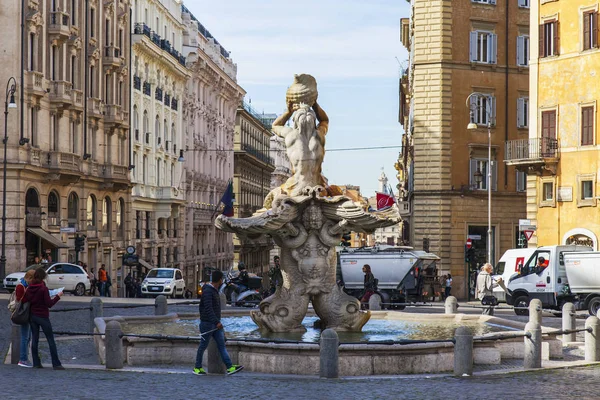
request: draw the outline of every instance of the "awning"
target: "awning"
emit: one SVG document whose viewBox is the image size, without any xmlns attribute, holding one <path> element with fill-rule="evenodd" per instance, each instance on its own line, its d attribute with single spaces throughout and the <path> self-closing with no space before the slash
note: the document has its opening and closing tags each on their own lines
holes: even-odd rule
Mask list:
<svg viewBox="0 0 600 400">
<path fill-rule="evenodd" d="M 53 235 L 41 228 L 27 228 L 27 231 L 50 243 L 52 245 L 57 248 L 69 248 L 70 246 L 64 243 L 59 239 L 53 236 Z"/>
<path fill-rule="evenodd" d="M 153 269 L 154 267 L 149 263 L 143 259 L 141 258 L 139 258 L 138 261 L 141 265 L 148 269 Z"/>
</svg>

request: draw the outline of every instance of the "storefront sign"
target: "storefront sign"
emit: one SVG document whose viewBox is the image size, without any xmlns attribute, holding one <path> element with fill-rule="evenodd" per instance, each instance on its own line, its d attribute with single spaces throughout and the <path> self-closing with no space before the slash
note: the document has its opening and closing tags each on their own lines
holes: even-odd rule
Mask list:
<svg viewBox="0 0 600 400">
<path fill-rule="evenodd" d="M 579 234 L 568 237 L 565 244 L 570 245 L 577 245 L 588 246 L 593 248 L 594 244 L 593 240 L 589 237 L 585 235 L 581 234 Z"/>
<path fill-rule="evenodd" d="M 569 202 L 573 201 L 573 196 L 572 191 L 573 193 L 573 188 L 570 186 L 566 186 L 562 187 L 558 187 L 557 194 L 557 201 L 562 202 Z"/>
</svg>

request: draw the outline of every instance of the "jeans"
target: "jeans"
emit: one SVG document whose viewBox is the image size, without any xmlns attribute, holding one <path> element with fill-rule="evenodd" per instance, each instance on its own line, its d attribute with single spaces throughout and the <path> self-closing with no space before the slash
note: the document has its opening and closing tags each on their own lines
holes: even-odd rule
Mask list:
<svg viewBox="0 0 600 400">
<path fill-rule="evenodd" d="M 58 355 L 51 324 L 49 318 L 41 317 L 35 315 L 31 315 L 30 323 L 32 338 L 32 358 L 34 366 L 41 366 L 41 362 L 38 351 L 39 339 L 39 329 L 41 328 L 47 340 L 51 356 L 53 366 L 56 367 L 61 365 Z"/>
<path fill-rule="evenodd" d="M 105 296 L 106 282 L 99 282 L 98 285 L 99 296 L 103 297 Z"/>
<path fill-rule="evenodd" d="M 29 347 L 31 336 L 31 329 L 29 324 L 25 324 L 20 326 L 21 333 L 20 352 L 20 356 L 19 361 L 26 362 L 28 361 Z"/>
<path fill-rule="evenodd" d="M 451 287 L 446 286 L 445 289 L 445 296 L 447 299 L 450 295 L 451 291 Z"/>
<path fill-rule="evenodd" d="M 231 367 L 232 363 L 225 346 L 225 337 L 223 328 L 216 330 L 216 324 L 208 322 L 201 321 L 199 328 L 201 334 L 207 333 L 203 335 L 198 348 L 196 357 L 195 368 L 201 368 L 204 352 L 208 347 L 211 336 L 215 340 L 222 360 L 228 369 Z"/>
</svg>

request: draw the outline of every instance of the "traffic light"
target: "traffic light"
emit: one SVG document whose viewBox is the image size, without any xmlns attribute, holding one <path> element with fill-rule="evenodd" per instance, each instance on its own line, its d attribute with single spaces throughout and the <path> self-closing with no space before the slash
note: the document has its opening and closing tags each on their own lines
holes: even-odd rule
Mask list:
<svg viewBox="0 0 600 400">
<path fill-rule="evenodd" d="M 346 247 L 351 246 L 351 235 L 350 233 L 346 233 L 342 235 L 342 239 L 340 245 Z"/>
<path fill-rule="evenodd" d="M 465 263 L 470 263 L 474 258 L 474 250 L 471 246 L 471 248 L 467 248 L 466 244 L 465 247 Z"/>
<path fill-rule="evenodd" d="M 78 234 L 75 238 L 75 251 L 78 252 L 83 251 L 84 249 L 86 236 L 84 235 L 80 235 Z"/>
</svg>

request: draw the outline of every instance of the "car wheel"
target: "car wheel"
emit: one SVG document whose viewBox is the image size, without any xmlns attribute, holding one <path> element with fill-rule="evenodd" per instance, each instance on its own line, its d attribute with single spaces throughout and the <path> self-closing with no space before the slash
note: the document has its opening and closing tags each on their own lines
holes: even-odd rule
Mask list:
<svg viewBox="0 0 600 400">
<path fill-rule="evenodd" d="M 82 283 L 78 283 L 75 288 L 74 292 L 73 292 L 75 296 L 83 296 L 85 293 L 85 285 Z"/>
<path fill-rule="evenodd" d="M 600 308 L 600 297 L 593 297 L 588 304 L 588 312 L 593 316 L 597 316 L 598 312 Z"/>
<path fill-rule="evenodd" d="M 524 316 L 528 316 L 530 314 L 529 313 L 528 309 L 523 309 L 524 307 L 528 307 L 529 305 L 529 298 L 526 296 L 520 296 L 515 299 L 514 303 L 514 307 L 516 307 L 514 311 L 516 315 Z M 520 308 L 521 309 L 516 309 L 516 308 Z"/>
</svg>

